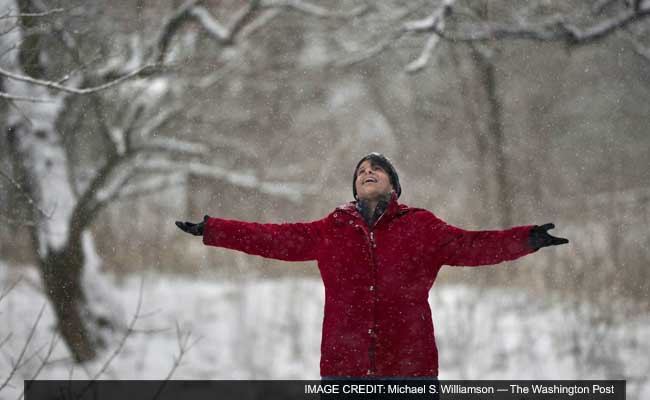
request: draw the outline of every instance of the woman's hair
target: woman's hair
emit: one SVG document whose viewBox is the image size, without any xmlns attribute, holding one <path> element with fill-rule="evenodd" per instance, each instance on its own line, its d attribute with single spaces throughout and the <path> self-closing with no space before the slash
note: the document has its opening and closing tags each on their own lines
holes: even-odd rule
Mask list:
<svg viewBox="0 0 650 400">
<path fill-rule="evenodd" d="M 352 187 L 353 189 L 353 195 L 355 199 L 357 198 L 356 185 L 357 174 L 360 165 L 365 161 L 369 161 L 372 166 L 378 166 L 384 169 L 389 176 L 390 181 L 398 197 L 401 195 L 401 187 L 398 175 L 396 170 L 389 159 L 381 153 L 372 152 L 361 159 L 357 164 L 354 170 Z"/>
</svg>

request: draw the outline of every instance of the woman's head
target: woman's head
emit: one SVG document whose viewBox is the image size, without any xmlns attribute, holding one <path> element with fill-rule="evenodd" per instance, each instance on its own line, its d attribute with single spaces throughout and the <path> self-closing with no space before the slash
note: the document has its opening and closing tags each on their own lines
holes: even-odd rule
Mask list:
<svg viewBox="0 0 650 400">
<path fill-rule="evenodd" d="M 390 160 L 382 154 L 373 152 L 367 155 L 360 160 L 355 168 L 353 178 L 353 194 L 356 199 L 372 200 L 384 197 L 392 191 L 396 191 L 398 198 L 401 193 L 401 188 L 398 175 Z"/>
</svg>

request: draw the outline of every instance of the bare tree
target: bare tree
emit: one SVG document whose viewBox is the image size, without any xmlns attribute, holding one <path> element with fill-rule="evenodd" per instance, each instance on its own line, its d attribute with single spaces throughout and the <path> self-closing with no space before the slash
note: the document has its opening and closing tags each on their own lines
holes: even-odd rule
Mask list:
<svg viewBox="0 0 650 400">
<path fill-rule="evenodd" d="M 175 184 L 183 183 L 188 174 L 204 175 L 246 187 L 254 187 L 273 195 L 293 198 L 310 189 L 309 185 L 287 185 L 281 188 L 252 174 L 205 162 L 202 156 L 211 149 L 208 144 L 163 137 L 157 134 L 187 110 L 187 105 L 175 101 L 172 80 L 183 74 L 172 53 L 175 38 L 187 24 L 197 25 L 222 48 L 233 46 L 253 31 L 262 27 L 281 10 L 288 9 L 320 17 L 340 17 L 359 14 L 363 9 L 359 8 L 346 12 L 335 12 L 300 1 L 249 1 L 233 13 L 227 23 L 220 22 L 205 5 L 198 1 L 188 1 L 178 7 L 163 20 L 153 39 L 139 41 L 127 57 L 113 57 L 104 62 L 89 62 L 81 44 L 64 29 L 69 12 L 61 9 L 41 10 L 35 1 L 2 0 L 0 8 L 7 11 L 0 20 L 0 84 L 0 95 L 8 103 L 5 125 L 12 163 L 12 184 L 18 185 L 33 202 L 29 208 L 30 233 L 36 250 L 44 288 L 55 310 L 61 335 L 76 360 L 81 362 L 94 358 L 105 328 L 113 329 L 120 320 L 114 306 L 111 311 L 110 290 L 98 272 L 99 262 L 89 228 L 101 210 L 118 200 L 153 193 Z M 98 122 L 97 131 L 105 145 L 97 156 L 98 167 L 90 172 L 75 170 L 58 123 L 68 114 L 79 96 L 86 96 Z M 52 66 L 57 63 L 75 67 L 61 78 L 54 77 L 61 72 Z M 47 17 L 52 24 L 43 27 L 37 22 Z M 105 113 L 117 100 L 117 105 L 108 118 Z M 59 47 L 52 49 L 48 40 L 58 40 Z M 88 6 L 81 5 L 74 12 L 84 12 Z M 234 142 L 225 140 L 223 146 L 230 146 Z M 221 79 L 218 73 L 208 79 Z"/>
<path fill-rule="evenodd" d="M 514 212 L 513 199 L 514 190 L 511 176 L 510 157 L 507 151 L 508 133 L 504 126 L 505 121 L 503 100 L 499 98 L 499 83 L 501 78 L 498 69 L 499 43 L 508 40 L 528 40 L 542 42 L 564 42 L 570 47 L 590 45 L 616 35 L 630 42 L 638 54 L 650 61 L 650 37 L 647 21 L 650 16 L 650 1 L 630 1 L 600 0 L 577 4 L 551 1 L 513 2 L 474 2 L 459 0 L 430 0 L 415 7 L 396 2 L 388 17 L 382 20 L 377 17 L 367 23 L 374 26 L 372 36 L 359 35 L 360 39 L 345 47 L 355 49 L 340 58 L 334 63 L 339 66 L 349 66 L 365 62 L 391 50 L 406 52 L 415 46 L 420 49 L 419 55 L 404 65 L 404 71 L 413 74 L 428 68 L 435 53 L 449 51 L 458 66 L 465 62 L 472 65 L 480 87 L 479 91 L 482 101 L 476 104 L 464 93 L 462 101 L 469 120 L 472 125 L 479 155 L 478 175 L 483 177 L 481 187 L 486 188 L 485 174 L 486 166 L 493 170 L 496 199 L 499 209 L 499 223 L 504 226 L 512 225 Z M 461 76 L 466 93 L 469 89 L 468 76 Z"/>
</svg>

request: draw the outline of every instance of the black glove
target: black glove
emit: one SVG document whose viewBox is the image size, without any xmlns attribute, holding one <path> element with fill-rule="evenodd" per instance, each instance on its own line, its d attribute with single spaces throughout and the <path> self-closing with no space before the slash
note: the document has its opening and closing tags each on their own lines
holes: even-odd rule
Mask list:
<svg viewBox="0 0 650 400">
<path fill-rule="evenodd" d="M 547 231 L 556 227 L 553 223 L 548 223 L 540 226 L 536 225 L 531 229 L 528 240 L 528 243 L 531 248 L 536 250 L 542 247 L 558 245 L 569 243 L 569 240 L 564 238 L 555 237 L 547 233 Z"/>
<path fill-rule="evenodd" d="M 205 215 L 203 221 L 204 222 L 196 223 L 176 221 L 175 223 L 177 227 L 186 232 L 196 236 L 201 236 L 203 235 L 205 223 L 209 217 L 208 215 Z"/>
</svg>

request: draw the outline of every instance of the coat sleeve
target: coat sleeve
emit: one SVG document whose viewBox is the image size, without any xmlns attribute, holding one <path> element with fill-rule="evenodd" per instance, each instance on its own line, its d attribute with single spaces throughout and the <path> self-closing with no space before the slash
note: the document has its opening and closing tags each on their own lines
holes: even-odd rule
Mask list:
<svg viewBox="0 0 650 400">
<path fill-rule="evenodd" d="M 429 232 L 435 244 L 434 246 L 435 256 L 441 265 L 462 266 L 472 266 L 491 265 L 519 258 L 523 256 L 538 251 L 528 246 L 529 234 L 534 225 L 520 226 L 502 230 L 486 230 L 474 231 L 466 230 L 450 225 L 431 214 L 431 220 L 429 224 Z"/>
<path fill-rule="evenodd" d="M 307 261 L 317 259 L 326 219 L 319 220 L 307 223 L 283 223 L 279 224 L 247 222 L 217 218 L 209 218 L 206 222 L 204 230 L 203 241 L 205 245 L 222 247 L 264 257 L 288 261 Z"/>
</svg>

